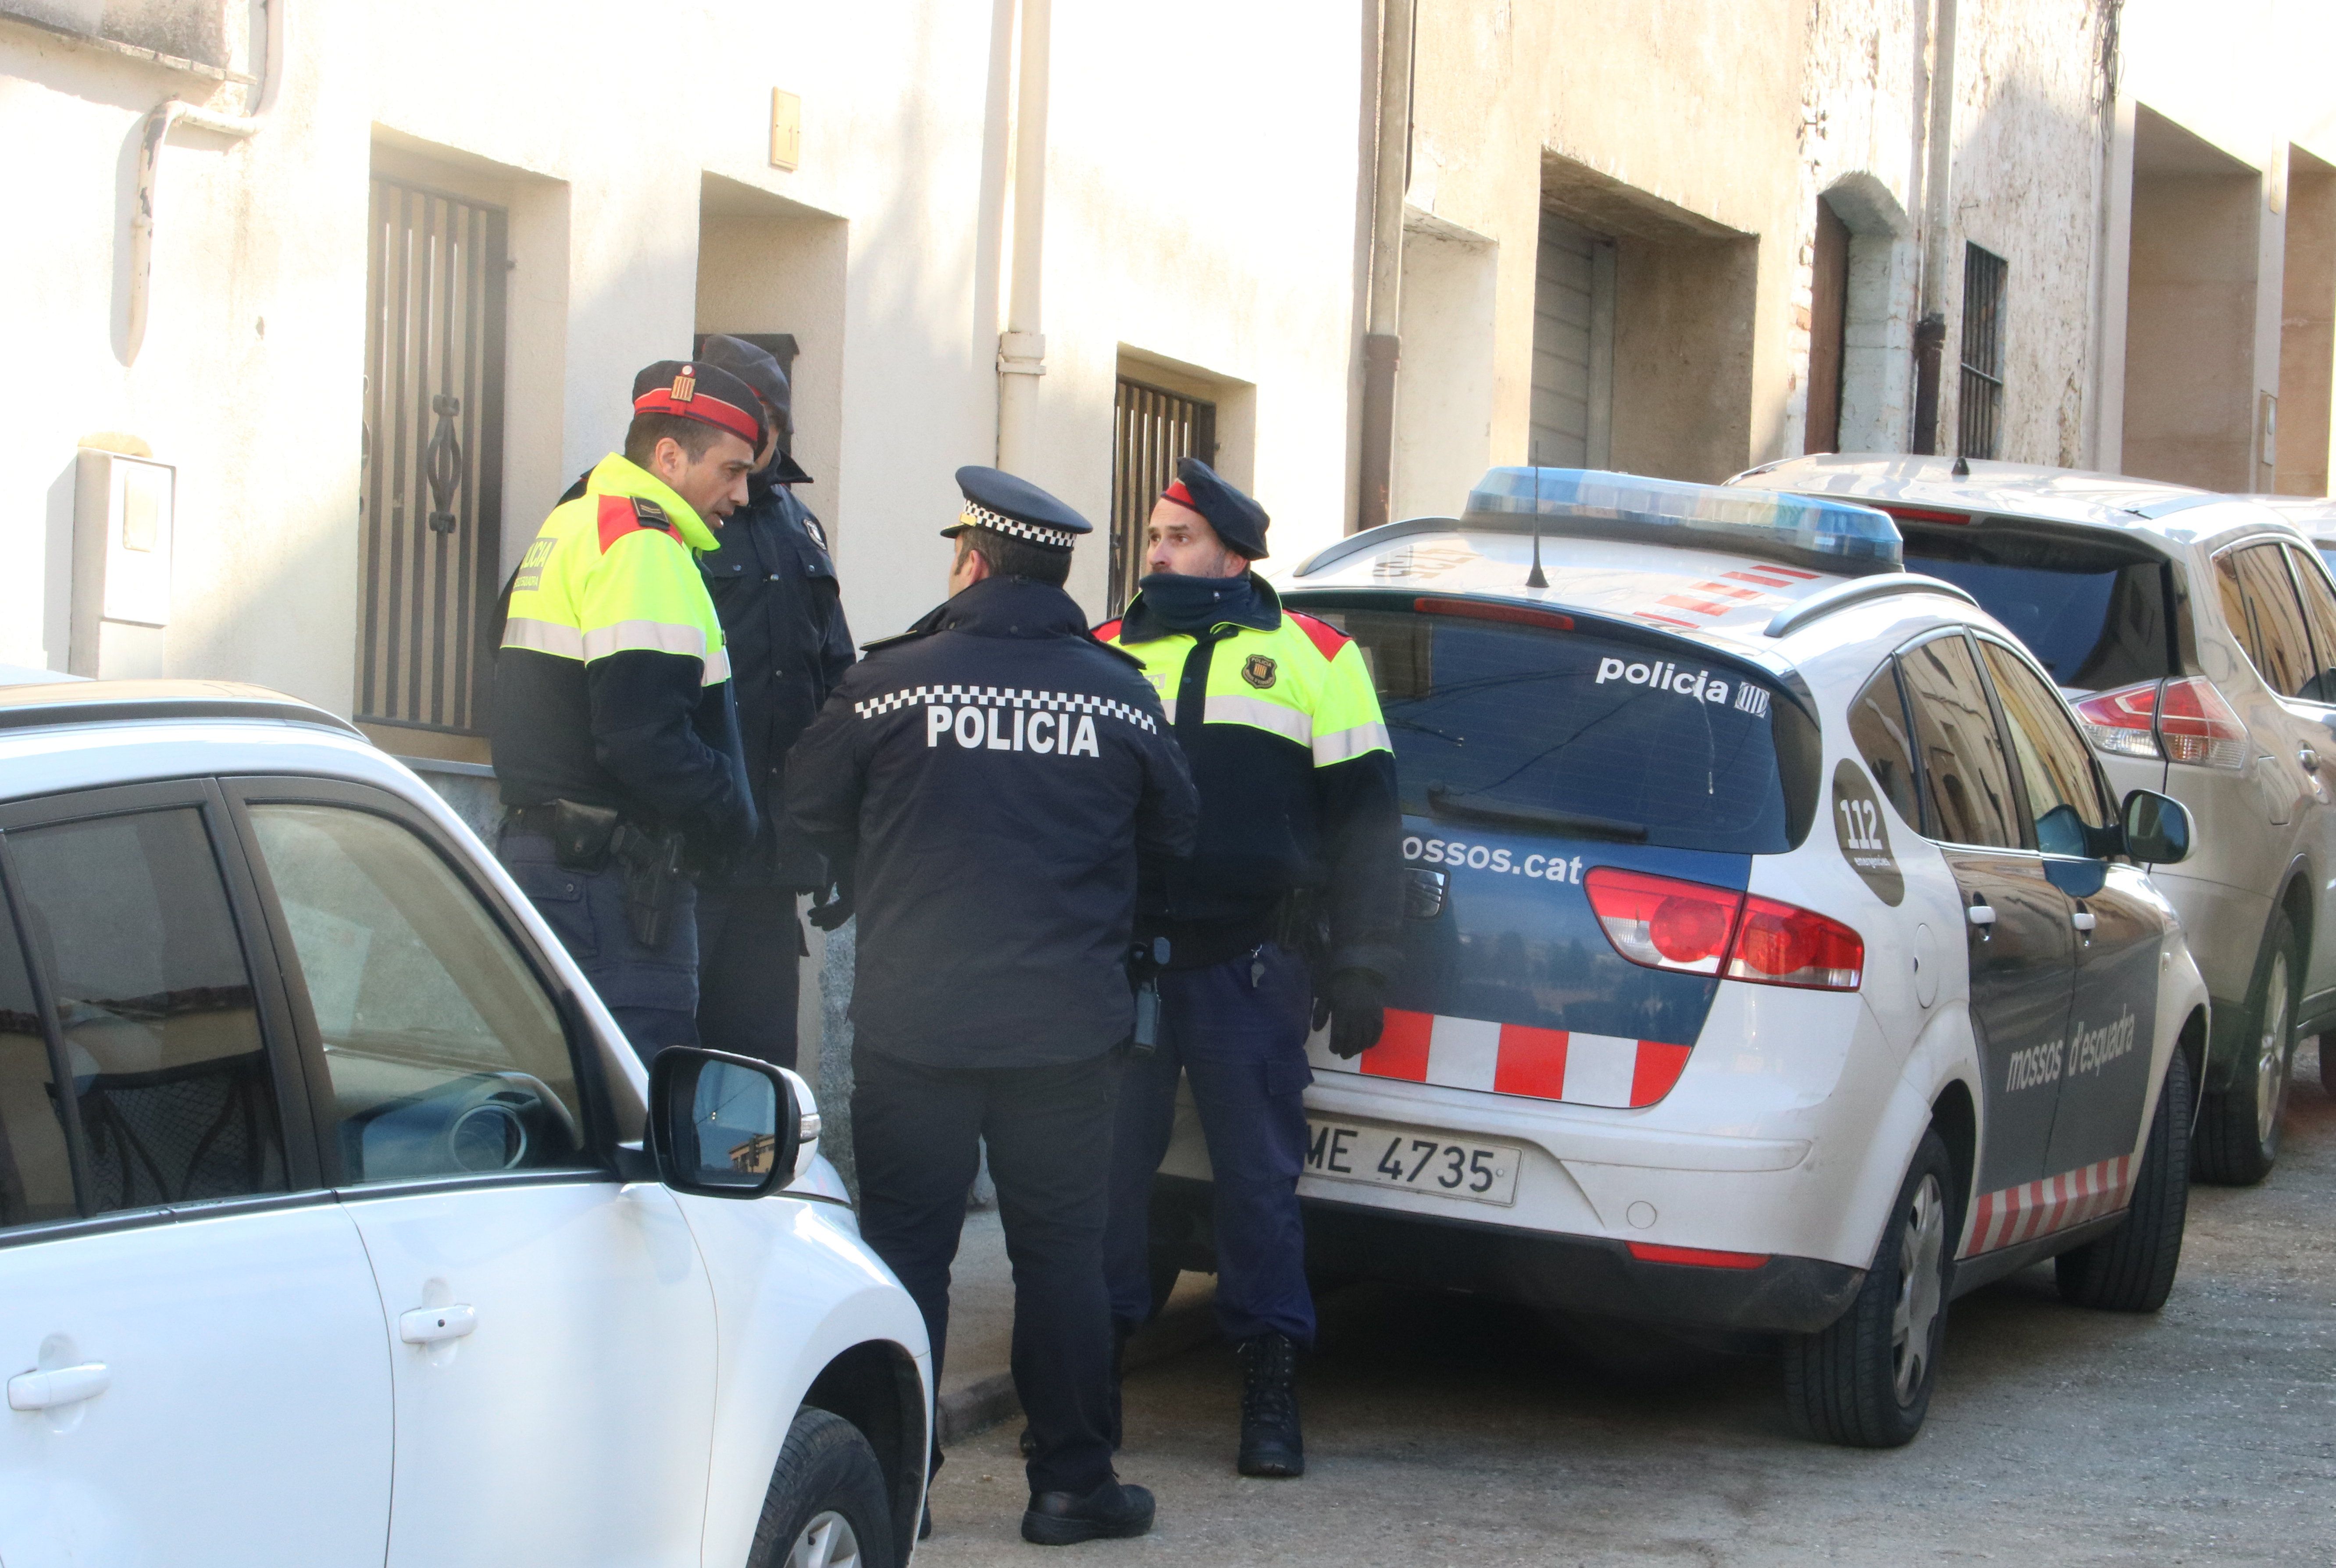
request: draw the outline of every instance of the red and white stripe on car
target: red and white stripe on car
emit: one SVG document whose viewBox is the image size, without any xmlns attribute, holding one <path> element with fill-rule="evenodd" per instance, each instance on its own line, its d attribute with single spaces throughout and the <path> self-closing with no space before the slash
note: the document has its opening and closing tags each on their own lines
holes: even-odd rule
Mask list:
<svg viewBox="0 0 2336 1568">
<path fill-rule="evenodd" d="M 1615 1108 L 1651 1105 L 1670 1091 L 1687 1065 L 1690 1046 L 1388 1008 L 1380 1042 L 1349 1062 L 1330 1057 L 1319 1036 L 1310 1051 L 1315 1067 L 1376 1077 Z"/>
<path fill-rule="evenodd" d="M 2116 1212 L 2127 1206 L 2136 1158 L 2128 1154 L 2081 1168 L 1981 1195 L 1974 1203 L 1959 1256 L 1971 1257 L 2024 1242 Z"/>
</svg>

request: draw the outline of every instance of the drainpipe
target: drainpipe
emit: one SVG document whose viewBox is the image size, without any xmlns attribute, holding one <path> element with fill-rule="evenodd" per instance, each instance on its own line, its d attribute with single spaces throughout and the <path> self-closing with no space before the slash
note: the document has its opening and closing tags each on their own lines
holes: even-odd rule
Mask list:
<svg viewBox="0 0 2336 1568">
<path fill-rule="evenodd" d="M 1014 153 L 1013 234 L 1006 330 L 1000 336 L 998 356 L 998 466 L 1009 472 L 1026 472 L 1036 456 L 1038 378 L 1045 375 L 1045 341 L 1041 328 L 1041 291 L 1044 238 L 1051 0 L 1022 0 Z"/>
<path fill-rule="evenodd" d="M 141 348 L 149 314 L 160 152 L 174 126 L 184 124 L 237 140 L 249 139 L 259 128 L 260 117 L 272 108 L 280 87 L 286 10 L 291 0 L 266 0 L 260 78 L 250 92 L 243 115 L 220 114 L 170 98 L 156 106 L 146 118 L 141 137 L 133 213 L 131 225 L 131 263 L 123 364 L 133 365 Z"/>
<path fill-rule="evenodd" d="M 1404 202 L 1409 154 L 1416 0 L 1384 0 L 1380 46 L 1369 291 L 1364 351 L 1364 379 L 1360 440 L 1358 530 L 1389 521 L 1397 373 L 1398 365 Z"/>
<path fill-rule="evenodd" d="M 1935 22 L 1926 132 L 1928 164 L 1924 180 L 1923 253 L 1918 320 L 1915 332 L 1916 375 L 1914 425 L 1911 450 L 1917 454 L 1932 454 L 1938 452 L 1939 405 L 1946 324 L 1943 292 L 1948 273 L 1957 0 L 1935 0 Z"/>
</svg>

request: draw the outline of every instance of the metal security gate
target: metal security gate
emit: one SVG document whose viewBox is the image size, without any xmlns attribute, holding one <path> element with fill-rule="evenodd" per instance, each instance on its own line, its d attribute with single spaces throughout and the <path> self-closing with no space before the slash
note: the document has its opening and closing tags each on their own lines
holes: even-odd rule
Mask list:
<svg viewBox="0 0 2336 1568">
<path fill-rule="evenodd" d="M 1117 615 L 1132 597 L 1144 572 L 1144 531 L 1152 510 L 1161 493 L 1174 478 L 1177 459 L 1187 455 L 1213 463 L 1215 404 L 1120 376 L 1116 389 L 1108 613 Z"/>
<path fill-rule="evenodd" d="M 499 585 L 508 217 L 502 209 L 377 175 L 372 181 L 364 469 L 362 485 L 363 583 L 355 716 L 371 723 L 475 735 L 484 730 L 492 651 L 480 647 Z"/>
<path fill-rule="evenodd" d="M 1602 467 L 1610 461 L 1614 320 L 1615 243 L 1552 213 L 1542 213 L 1537 259 L 1529 462 L 1538 466 Z"/>
</svg>

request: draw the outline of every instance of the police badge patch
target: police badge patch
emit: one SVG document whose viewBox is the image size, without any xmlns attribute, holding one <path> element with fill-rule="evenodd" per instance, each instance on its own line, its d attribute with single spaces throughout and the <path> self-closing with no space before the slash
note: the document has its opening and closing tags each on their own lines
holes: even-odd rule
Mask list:
<svg viewBox="0 0 2336 1568">
<path fill-rule="evenodd" d="M 1277 678 L 1277 663 L 1272 657 L 1260 654 L 1249 656 L 1242 667 L 1241 673 L 1243 679 L 1253 687 L 1261 690 L 1272 687 Z"/>
</svg>

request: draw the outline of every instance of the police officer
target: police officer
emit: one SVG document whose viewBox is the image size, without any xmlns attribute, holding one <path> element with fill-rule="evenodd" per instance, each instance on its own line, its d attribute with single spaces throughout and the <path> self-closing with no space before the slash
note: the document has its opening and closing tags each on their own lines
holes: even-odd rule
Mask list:
<svg viewBox="0 0 2336 1568">
<path fill-rule="evenodd" d="M 812 480 L 786 451 L 793 429 L 789 377 L 774 357 L 745 340 L 715 334 L 700 345 L 699 361 L 729 370 L 756 393 L 768 427 L 758 467 L 747 479 L 747 502 L 726 520 L 715 550 L 700 555 L 698 562 L 722 624 L 730 661 L 746 771 L 762 823 L 754 843 L 725 867 L 700 878 L 697 908 L 700 957 L 697 1024 L 701 1045 L 795 1066 L 800 957 L 805 950 L 795 900 L 832 886 L 823 856 L 790 822 L 785 812 L 784 757 L 853 661 L 854 652 L 823 531 L 793 488 Z M 813 923 L 832 930 L 850 914 L 850 905 L 832 895 L 812 911 Z"/>
<path fill-rule="evenodd" d="M 1098 637 L 1138 657 L 1164 701 L 1201 793 L 1199 844 L 1189 861 L 1146 860 L 1139 895 L 1138 941 L 1168 940 L 1168 970 L 1160 978 L 1163 1048 L 1132 1063 L 1119 1105 L 1107 1258 L 1116 1328 L 1123 1339 L 1152 1312 L 1147 1229 L 1150 1183 L 1169 1143 L 1179 1068 L 1189 1080 L 1212 1162 L 1219 1327 L 1235 1345 L 1245 1371 L 1238 1467 L 1246 1475 L 1298 1476 L 1305 1466 L 1295 1390 L 1295 1353 L 1312 1343 L 1315 1328 L 1296 1184 L 1305 1154 L 1308 1027 L 1330 1026 L 1329 1049 L 1349 1058 L 1377 1041 L 1400 920 L 1400 815 L 1388 735 L 1360 649 L 1324 622 L 1287 611 L 1250 563 L 1266 555 L 1267 512 L 1197 459 L 1185 458 L 1147 521 L 1147 574 L 1123 620 L 1098 628 Z"/>
<path fill-rule="evenodd" d="M 1118 1050 L 1134 1031 L 1128 962 L 1139 852 L 1170 858 L 1190 849 L 1197 807 L 1186 765 L 1135 662 L 1097 643 L 1062 584 L 1085 520 L 1037 486 L 991 468 L 964 467 L 949 599 L 901 637 L 871 645 L 788 759 L 790 808 L 851 875 L 858 909 L 852 1118 L 864 1238 L 914 1296 L 928 1323 L 938 1377 L 947 1339 L 949 1280 L 981 1144 L 986 1140 L 1016 1283 L 1011 1370 L 1033 1432 L 1023 1537 L 1042 1545 L 1144 1534 L 1153 1516 L 1150 1493 L 1117 1483 L 1112 1468 L 1112 1327 L 1101 1260 Z"/>
<path fill-rule="evenodd" d="M 743 502 L 765 428 L 753 391 L 712 365 L 663 361 L 639 373 L 623 455 L 608 454 L 589 474 L 584 493 L 553 508 L 514 576 L 497 670 L 492 737 L 501 797 L 509 809 L 497 852 L 573 955 L 644 1061 L 666 1045 L 696 1043 L 697 950 L 691 870 L 737 854 L 755 835 L 721 627 L 695 560 L 714 548 L 721 521 Z"/>
</svg>

